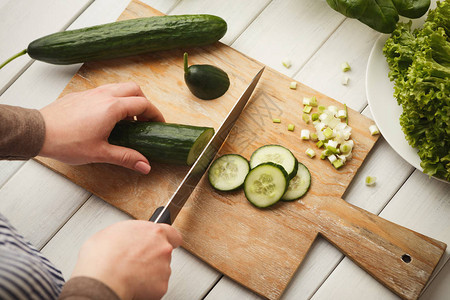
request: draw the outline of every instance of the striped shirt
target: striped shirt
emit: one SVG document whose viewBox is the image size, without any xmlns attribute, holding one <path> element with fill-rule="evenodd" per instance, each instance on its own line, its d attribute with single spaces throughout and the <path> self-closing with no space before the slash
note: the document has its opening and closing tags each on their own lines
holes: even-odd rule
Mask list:
<svg viewBox="0 0 450 300">
<path fill-rule="evenodd" d="M 32 245 L 23 238 L 4 216 L 0 215 L 0 299 L 56 299 L 60 294 L 64 281 L 62 273 Z"/>
</svg>

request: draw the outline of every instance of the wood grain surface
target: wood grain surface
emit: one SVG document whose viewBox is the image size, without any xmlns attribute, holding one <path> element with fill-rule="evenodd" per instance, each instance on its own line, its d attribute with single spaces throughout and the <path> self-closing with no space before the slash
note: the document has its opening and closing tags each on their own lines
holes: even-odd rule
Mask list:
<svg viewBox="0 0 450 300">
<path fill-rule="evenodd" d="M 317 236 L 321 234 L 385 285 L 404 298 L 417 298 L 444 251 L 446 245 L 401 227 L 352 206 L 340 199 L 378 138 L 369 134 L 368 128 L 372 121 L 353 110 L 349 110 L 349 125 L 353 127 L 352 138 L 355 142 L 354 157 L 343 169 L 336 170 L 326 161 L 308 158 L 304 153 L 308 147 L 314 147 L 314 143 L 300 140 L 300 128 L 312 128 L 301 120 L 301 101 L 304 96 L 316 96 L 321 104 L 342 107 L 340 103 L 300 83 L 296 91 L 289 89 L 290 78 L 267 67 L 251 101 L 232 131 L 226 143 L 219 154 L 238 153 L 248 158 L 255 149 L 266 144 L 280 144 L 289 148 L 309 169 L 312 175 L 312 185 L 309 193 L 299 201 L 278 204 L 268 209 L 257 209 L 246 200 L 242 192 L 220 193 L 213 191 L 204 177 L 180 214 L 174 226 L 182 232 L 184 239 L 183 247 L 215 268 L 264 297 L 275 299 L 280 297 Z M 84 64 L 64 90 L 61 95 L 115 82 L 133 81 L 139 84 L 148 98 L 157 105 L 169 122 L 218 127 L 230 109 L 262 64 L 221 43 L 205 47 L 167 51 L 121 59 Z M 72 167 L 50 159 L 38 158 L 38 161 L 137 219 L 148 219 L 156 207 L 165 204 L 188 171 L 186 167 L 153 163 L 151 174 L 144 176 L 117 166 L 98 164 Z M 224 96 L 212 101 L 202 101 L 192 96 L 183 81 L 182 55 L 185 50 L 189 53 L 191 64 L 203 63 L 216 65 L 228 73 L 232 85 Z M 120 18 L 125 19 L 162 14 L 138 1 L 132 1 Z M 405 253 L 414 259 L 408 265 L 400 260 Z M 286 129 L 288 123 L 295 124 L 296 129 L 293 133 Z M 271 123 L 274 117 L 282 119 L 282 124 Z"/>
</svg>

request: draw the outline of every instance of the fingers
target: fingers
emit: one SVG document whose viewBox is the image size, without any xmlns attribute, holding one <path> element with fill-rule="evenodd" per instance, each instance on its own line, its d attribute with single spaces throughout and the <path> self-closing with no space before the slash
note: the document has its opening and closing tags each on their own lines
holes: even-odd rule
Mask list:
<svg viewBox="0 0 450 300">
<path fill-rule="evenodd" d="M 154 105 L 144 97 L 128 97 L 124 98 L 120 98 L 119 100 L 121 104 L 122 115 L 122 119 L 129 117 L 137 116 L 139 121 L 146 121 L 165 122 L 164 118 L 162 114 L 155 105 Z"/>
<path fill-rule="evenodd" d="M 109 163 L 121 166 L 130 169 L 137 171 L 143 174 L 148 174 L 151 168 L 149 163 L 147 159 L 141 154 L 139 152 L 129 148 L 107 144 L 105 146 L 104 155 L 101 156 L 101 161 L 97 162 Z"/>
<path fill-rule="evenodd" d="M 182 242 L 182 237 L 181 235 L 176 229 L 169 225 L 165 224 L 156 224 L 161 227 L 166 234 L 168 241 L 174 248 L 181 246 Z"/>
<path fill-rule="evenodd" d="M 133 82 L 124 82 L 122 83 L 118 83 L 108 84 L 98 87 L 98 88 L 107 90 L 112 96 L 117 97 L 123 97 L 136 96 L 145 97 L 145 96 L 139 85 Z"/>
</svg>

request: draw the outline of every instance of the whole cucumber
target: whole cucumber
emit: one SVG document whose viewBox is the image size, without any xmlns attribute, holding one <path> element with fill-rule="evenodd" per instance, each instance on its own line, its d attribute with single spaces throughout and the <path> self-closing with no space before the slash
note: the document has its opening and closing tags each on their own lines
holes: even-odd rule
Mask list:
<svg viewBox="0 0 450 300">
<path fill-rule="evenodd" d="M 27 48 L 0 65 L 0 69 L 12 60 L 19 56 L 27 53 L 32 58 L 49 63 L 63 65 L 130 56 L 161 50 L 202 46 L 214 43 L 224 36 L 227 30 L 227 24 L 223 19 L 217 16 L 204 14 L 184 15 L 158 16 L 127 20 L 51 34 L 32 41 Z"/>
</svg>

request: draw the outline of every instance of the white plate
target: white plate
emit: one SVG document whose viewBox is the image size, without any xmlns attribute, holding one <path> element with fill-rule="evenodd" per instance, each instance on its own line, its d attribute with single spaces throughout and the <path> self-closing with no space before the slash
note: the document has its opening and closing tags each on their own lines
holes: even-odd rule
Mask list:
<svg viewBox="0 0 450 300">
<path fill-rule="evenodd" d="M 394 89 L 394 83 L 390 81 L 388 76 L 389 68 L 382 50 L 385 43 L 390 35 L 384 34 L 378 38 L 373 47 L 369 56 L 366 74 L 366 94 L 368 101 L 374 120 L 383 136 L 393 149 L 404 159 L 418 170 L 423 171 L 423 169 L 420 165 L 421 160 L 417 153 L 417 150 L 410 146 L 407 141 L 400 125 L 399 119 L 402 112 L 402 107 L 397 104 L 397 100 L 393 97 Z M 423 25 L 427 15 L 420 18 L 412 20 L 412 28 L 416 28 Z M 433 10 L 436 6 L 436 1 L 433 0 L 430 7 Z M 437 180 L 448 183 L 450 182 L 433 176 Z M 408 21 L 402 17 L 400 21 Z"/>
<path fill-rule="evenodd" d="M 416 150 L 409 145 L 406 139 L 399 122 L 399 119 L 402 112 L 402 107 L 397 104 L 397 100 L 393 97 L 394 89 L 394 83 L 390 81 L 388 76 L 389 68 L 382 51 L 384 44 L 390 35 L 384 34 L 378 38 L 373 47 L 369 57 L 366 74 L 366 92 L 369 105 L 374 119 L 383 136 L 390 145 L 400 156 L 417 169 L 423 171 L 420 165 L 421 161 Z"/>
</svg>

